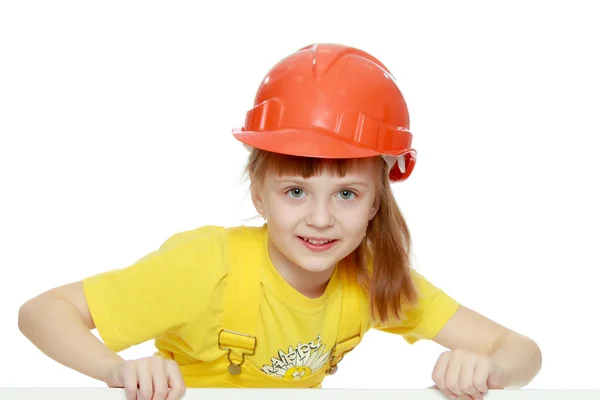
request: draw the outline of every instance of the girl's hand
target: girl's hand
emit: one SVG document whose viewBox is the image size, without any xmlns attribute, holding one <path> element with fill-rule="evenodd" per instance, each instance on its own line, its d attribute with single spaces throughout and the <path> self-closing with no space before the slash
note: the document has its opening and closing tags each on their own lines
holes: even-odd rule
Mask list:
<svg viewBox="0 0 600 400">
<path fill-rule="evenodd" d="M 458 349 L 453 351 L 447 351 L 441 354 L 435 366 L 432 374 L 432 378 L 438 388 L 448 399 L 455 400 L 471 399 L 478 400 L 482 399 L 484 394 L 490 389 L 503 389 L 507 384 L 507 377 L 505 372 L 489 357 L 484 356 L 465 350 Z"/>
<path fill-rule="evenodd" d="M 136 360 L 125 361 L 115 366 L 110 372 L 106 380 L 107 386 L 115 388 L 124 388 L 128 400 L 178 400 L 182 398 L 185 390 L 185 385 L 180 371 L 176 361 L 165 359 L 159 356 L 153 356 Z"/>
</svg>

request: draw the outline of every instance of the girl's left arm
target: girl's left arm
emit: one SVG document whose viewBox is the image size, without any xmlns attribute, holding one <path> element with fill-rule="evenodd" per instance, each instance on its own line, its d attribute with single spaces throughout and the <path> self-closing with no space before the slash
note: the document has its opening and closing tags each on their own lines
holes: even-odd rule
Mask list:
<svg viewBox="0 0 600 400">
<path fill-rule="evenodd" d="M 441 355 L 437 362 L 432 376 L 437 386 L 451 398 L 455 395 L 471 394 L 475 398 L 490 389 L 519 388 L 529 383 L 541 369 L 542 356 L 539 346 L 531 339 L 507 328 L 464 306 L 460 306 L 453 316 L 432 340 L 450 350 Z"/>
</svg>

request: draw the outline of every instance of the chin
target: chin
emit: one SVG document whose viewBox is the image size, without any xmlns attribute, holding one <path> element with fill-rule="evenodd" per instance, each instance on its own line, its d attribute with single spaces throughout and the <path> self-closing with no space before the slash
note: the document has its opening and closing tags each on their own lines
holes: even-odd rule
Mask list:
<svg viewBox="0 0 600 400">
<path fill-rule="evenodd" d="M 324 272 L 329 270 L 333 268 L 336 264 L 337 263 L 325 263 L 321 262 L 309 263 L 304 263 L 300 262 L 295 265 L 297 265 L 302 269 L 308 272 L 317 273 Z"/>
<path fill-rule="evenodd" d="M 335 267 L 340 259 L 338 254 L 325 256 L 323 254 L 319 255 L 296 254 L 293 261 L 296 266 L 305 271 L 313 273 L 319 273 L 324 272 L 330 270 Z"/>
</svg>

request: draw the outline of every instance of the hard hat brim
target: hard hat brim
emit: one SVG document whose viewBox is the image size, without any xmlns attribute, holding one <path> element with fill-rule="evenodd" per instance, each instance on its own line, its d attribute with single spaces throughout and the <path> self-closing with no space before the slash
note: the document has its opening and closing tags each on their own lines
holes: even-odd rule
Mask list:
<svg viewBox="0 0 600 400">
<path fill-rule="evenodd" d="M 298 156 L 321 158 L 360 158 L 378 156 L 382 153 L 362 147 L 354 145 L 341 138 L 333 137 L 332 135 L 315 130 L 291 129 L 272 131 L 256 132 L 239 129 L 234 129 L 232 132 L 234 137 L 241 142 L 252 147 L 276 153 Z"/>
</svg>

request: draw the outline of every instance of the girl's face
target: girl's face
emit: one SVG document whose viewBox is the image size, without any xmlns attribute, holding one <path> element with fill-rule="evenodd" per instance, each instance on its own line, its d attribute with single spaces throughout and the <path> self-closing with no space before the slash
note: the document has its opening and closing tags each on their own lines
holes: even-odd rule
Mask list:
<svg viewBox="0 0 600 400">
<path fill-rule="evenodd" d="M 267 215 L 271 257 L 274 264 L 289 269 L 299 268 L 308 272 L 325 272 L 357 248 L 365 236 L 368 223 L 377 212 L 375 171 L 373 164 L 369 163 L 360 168 L 353 168 L 343 178 L 327 172 L 305 179 L 300 176 L 290 175 L 279 176 L 273 173 L 267 174 L 260 188 L 253 187 L 252 192 L 253 201 L 258 211 Z"/>
</svg>

